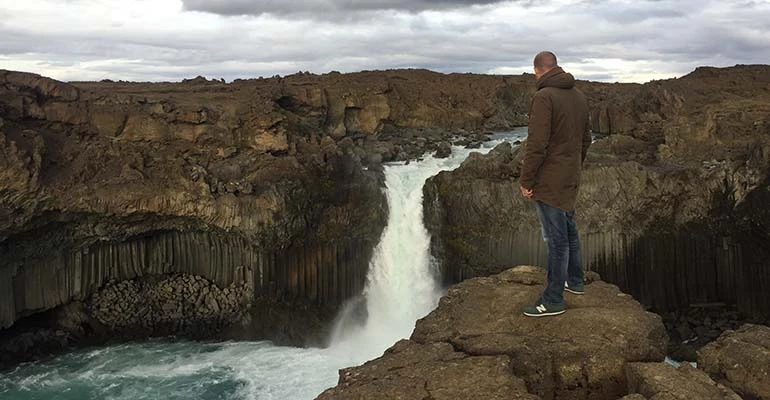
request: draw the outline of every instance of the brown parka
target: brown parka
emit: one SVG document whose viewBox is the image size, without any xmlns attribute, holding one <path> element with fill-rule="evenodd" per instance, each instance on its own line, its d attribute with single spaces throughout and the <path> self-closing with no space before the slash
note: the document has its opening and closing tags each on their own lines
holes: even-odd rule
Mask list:
<svg viewBox="0 0 770 400">
<path fill-rule="evenodd" d="M 582 164 L 591 141 L 591 129 L 587 103 L 584 94 L 576 89 L 574 77 L 559 67 L 555 67 L 540 77 L 537 82 L 537 90 L 530 107 L 528 134 L 519 182 L 523 188 L 532 190 L 534 199 L 565 211 L 574 210 L 580 180 Z"/>
</svg>

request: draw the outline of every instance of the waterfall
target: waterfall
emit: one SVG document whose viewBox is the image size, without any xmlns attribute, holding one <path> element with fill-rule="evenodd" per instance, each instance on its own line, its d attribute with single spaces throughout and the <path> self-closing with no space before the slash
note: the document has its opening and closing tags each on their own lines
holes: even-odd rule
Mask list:
<svg viewBox="0 0 770 400">
<path fill-rule="evenodd" d="M 388 164 L 384 167 L 386 190 L 389 212 L 388 222 L 371 262 L 362 299 L 354 299 L 343 308 L 337 321 L 330 342 L 330 350 L 352 354 L 354 358 L 366 360 L 380 356 L 384 350 L 397 341 L 410 336 L 416 320 L 426 315 L 435 308 L 442 293 L 437 267 L 429 252 L 430 237 L 423 223 L 422 191 L 425 181 L 441 171 L 456 169 L 472 151 L 485 153 L 504 140 L 512 140 L 523 136 L 524 132 L 517 132 L 516 138 L 509 135 L 489 143 L 481 149 L 473 150 L 455 147 L 451 156 L 445 159 L 438 159 L 431 156 L 417 162 Z"/>
<path fill-rule="evenodd" d="M 337 323 L 331 342 L 331 348 L 355 353 L 365 359 L 378 356 L 387 346 L 402 338 L 409 336 L 417 319 L 425 315 L 435 307 L 440 296 L 440 289 L 434 266 L 429 253 L 430 238 L 422 222 L 422 188 L 426 179 L 435 174 L 442 164 L 439 160 L 430 157 L 421 162 L 385 166 L 386 187 L 389 212 L 388 223 L 371 261 L 364 292 L 365 302 L 355 301 L 346 307 Z M 360 321 L 362 312 L 356 312 L 356 307 L 365 307 L 365 321 Z"/>
</svg>

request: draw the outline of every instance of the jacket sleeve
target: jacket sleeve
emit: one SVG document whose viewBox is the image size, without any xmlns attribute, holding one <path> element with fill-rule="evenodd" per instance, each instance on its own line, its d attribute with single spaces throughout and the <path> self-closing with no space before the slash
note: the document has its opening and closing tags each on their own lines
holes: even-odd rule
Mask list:
<svg viewBox="0 0 770 400">
<path fill-rule="evenodd" d="M 583 138 L 582 145 L 582 154 L 581 163 L 584 163 L 586 158 L 587 152 L 592 142 L 592 126 L 591 122 L 590 117 L 586 117 L 586 126 Z"/>
<path fill-rule="evenodd" d="M 520 185 L 527 189 L 531 189 L 535 186 L 537 174 L 546 156 L 551 132 L 551 119 L 552 107 L 550 99 L 545 96 L 538 93 L 534 97 L 530 112 L 528 135 L 526 143 L 525 154 L 523 159 L 519 181 Z"/>
</svg>

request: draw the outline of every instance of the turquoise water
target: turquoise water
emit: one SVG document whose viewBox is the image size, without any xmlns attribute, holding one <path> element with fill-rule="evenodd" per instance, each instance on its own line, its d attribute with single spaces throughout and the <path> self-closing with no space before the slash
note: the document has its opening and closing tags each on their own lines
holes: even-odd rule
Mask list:
<svg viewBox="0 0 770 400">
<path fill-rule="evenodd" d="M 415 321 L 434 309 L 441 294 L 435 279 L 436 267 L 428 252 L 430 239 L 422 223 L 422 188 L 426 179 L 442 170 L 450 170 L 459 166 L 472 151 L 487 152 L 497 143 L 522 139 L 526 136 L 526 127 L 509 134 L 501 135 L 477 150 L 454 148 L 451 158 L 438 159 L 428 156 L 422 161 L 385 165 L 385 172 L 389 212 L 388 225 L 372 260 L 365 290 L 369 319 L 364 327 L 345 323 L 343 312 L 328 349 L 303 349 L 275 346 L 268 342 L 217 343 L 175 342 L 157 340 L 99 348 L 78 350 L 46 361 L 21 365 L 13 371 L 0 374 L 0 400 L 194 400 L 312 400 L 324 390 L 337 384 L 339 369 L 360 364 L 378 356 L 395 342 L 410 335 Z"/>
<path fill-rule="evenodd" d="M 149 341 L 95 349 L 83 349 L 43 362 L 24 364 L 12 372 L 0 375 L 0 399 L 28 400 L 39 399 L 83 400 L 88 399 L 140 400 L 149 399 L 179 400 L 200 399 L 204 400 L 263 399 L 312 399 L 324 389 L 336 385 L 337 369 L 350 365 L 355 360 L 342 357 L 332 350 L 277 347 L 267 342 L 205 344 L 190 342 Z"/>
</svg>

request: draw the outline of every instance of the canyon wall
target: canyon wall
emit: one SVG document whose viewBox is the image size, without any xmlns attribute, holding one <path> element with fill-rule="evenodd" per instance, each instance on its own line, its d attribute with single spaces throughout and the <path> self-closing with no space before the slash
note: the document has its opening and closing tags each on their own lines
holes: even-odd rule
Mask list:
<svg viewBox="0 0 770 400">
<path fill-rule="evenodd" d="M 85 82 L 66 83 L 27 73 L 0 70 L 0 328 L 18 328 L 17 321 L 49 314 L 68 304 L 84 304 L 86 314 L 92 297 L 113 283 L 133 281 L 140 287 L 147 277 L 172 277 L 178 274 L 202 278 L 219 288 L 244 285 L 250 288 L 252 313 L 242 324 L 258 336 L 301 345 L 304 333 L 298 325 L 330 322 L 338 305 L 362 292 L 372 251 L 386 222 L 387 208 L 382 186 L 381 161 L 414 159 L 455 137 L 505 129 L 524 124 L 532 85 L 531 76 L 509 77 L 462 74 L 447 75 L 421 70 L 316 75 L 299 73 L 291 76 L 224 82 L 200 77 L 179 83 Z"/>
</svg>

